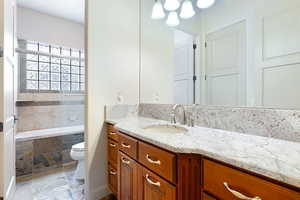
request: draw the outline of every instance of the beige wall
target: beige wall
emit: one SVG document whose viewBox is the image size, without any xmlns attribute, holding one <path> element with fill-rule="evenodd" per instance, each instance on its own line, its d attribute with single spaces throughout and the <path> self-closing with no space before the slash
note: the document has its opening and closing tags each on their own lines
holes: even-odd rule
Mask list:
<svg viewBox="0 0 300 200">
<path fill-rule="evenodd" d="M 121 96 L 121 101 L 125 104 L 134 104 L 138 103 L 139 95 L 139 0 L 132 0 L 128 1 L 118 0 L 114 1 L 98 0 L 96 1 L 88 1 L 87 14 L 88 12 L 88 40 L 87 44 L 88 56 L 88 93 L 86 119 L 88 138 L 87 145 L 88 143 L 87 168 L 88 178 L 87 182 L 89 197 L 88 199 L 93 200 L 98 199 L 107 193 L 107 176 L 106 137 L 104 122 L 104 106 L 107 104 L 114 104 L 118 102 L 117 96 Z"/>
<path fill-rule="evenodd" d="M 28 8 L 18 7 L 17 12 L 17 34 L 18 38 L 23 39 L 30 40 L 52 44 L 61 45 L 68 47 L 82 49 L 84 48 L 84 26 L 85 25 L 61 18 L 52 16 L 38 12 Z"/>
</svg>

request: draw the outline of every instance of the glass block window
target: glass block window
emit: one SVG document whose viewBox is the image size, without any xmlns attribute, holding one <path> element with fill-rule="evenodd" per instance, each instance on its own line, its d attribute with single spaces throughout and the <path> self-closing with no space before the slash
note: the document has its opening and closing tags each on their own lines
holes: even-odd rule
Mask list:
<svg viewBox="0 0 300 200">
<path fill-rule="evenodd" d="M 85 73 L 84 54 L 83 50 L 75 49 L 53 45 L 23 40 L 19 40 L 19 46 L 21 50 L 20 54 L 21 84 L 21 89 L 34 92 L 45 91 L 83 92 L 85 88 Z"/>
</svg>

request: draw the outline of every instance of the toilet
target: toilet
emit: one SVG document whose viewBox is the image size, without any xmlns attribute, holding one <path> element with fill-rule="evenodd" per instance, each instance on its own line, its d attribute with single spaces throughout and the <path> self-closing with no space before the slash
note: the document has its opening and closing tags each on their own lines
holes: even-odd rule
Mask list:
<svg viewBox="0 0 300 200">
<path fill-rule="evenodd" d="M 71 150 L 70 155 L 72 159 L 78 161 L 77 167 L 74 176 L 74 178 L 78 180 L 84 180 L 85 178 L 85 159 L 85 145 L 83 141 L 82 143 L 80 143 L 73 145 Z"/>
</svg>

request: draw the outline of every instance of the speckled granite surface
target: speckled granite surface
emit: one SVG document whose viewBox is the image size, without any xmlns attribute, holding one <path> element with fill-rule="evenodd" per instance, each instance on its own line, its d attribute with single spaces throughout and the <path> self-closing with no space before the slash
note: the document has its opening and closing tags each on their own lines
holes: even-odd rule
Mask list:
<svg viewBox="0 0 300 200">
<path fill-rule="evenodd" d="M 193 114 L 195 119 L 195 124 L 198 126 L 237 132 L 251 135 L 255 135 L 280 139 L 297 142 L 300 142 L 300 110 L 284 110 L 276 109 L 254 108 L 245 108 L 231 107 L 213 106 L 189 105 L 185 107 L 186 111 Z M 171 110 L 173 106 L 172 104 L 139 104 L 139 116 L 150 118 L 166 120 L 169 121 Z"/>
<path fill-rule="evenodd" d="M 108 118 L 109 122 L 114 123 L 116 128 L 132 136 L 148 142 L 173 152 L 182 153 L 194 153 L 204 155 L 253 172 L 281 181 L 285 183 L 300 187 L 300 143 L 271 138 L 252 135 L 244 134 L 216 129 L 206 128 L 197 126 L 192 128 L 186 127 L 189 131 L 186 133 L 168 133 L 154 132 L 150 133 L 146 131 L 143 128 L 149 125 L 156 124 L 167 124 L 170 122 L 155 119 L 139 117 L 126 117 L 128 118 L 119 119 Z"/>
</svg>

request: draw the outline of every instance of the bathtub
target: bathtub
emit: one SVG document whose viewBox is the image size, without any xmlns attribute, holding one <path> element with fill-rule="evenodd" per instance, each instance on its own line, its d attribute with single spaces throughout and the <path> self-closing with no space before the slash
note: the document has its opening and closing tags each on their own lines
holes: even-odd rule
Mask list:
<svg viewBox="0 0 300 200">
<path fill-rule="evenodd" d="M 23 176 L 27 179 L 35 175 L 39 176 L 42 174 L 50 173 L 50 171 L 55 171 L 71 166 L 76 167 L 76 162 L 71 159 L 70 154 L 71 149 L 73 145 L 84 141 L 84 126 L 72 126 L 70 127 L 66 127 L 56 128 L 37 130 L 22 132 L 17 133 L 15 137 L 16 143 L 16 172 L 17 178 L 22 179 Z"/>
</svg>

